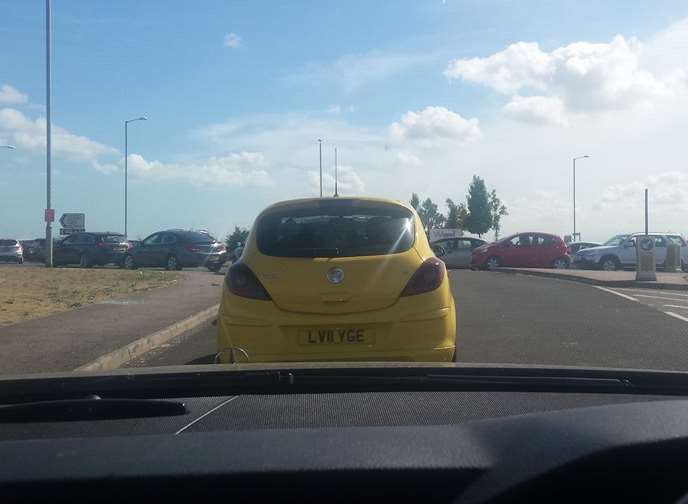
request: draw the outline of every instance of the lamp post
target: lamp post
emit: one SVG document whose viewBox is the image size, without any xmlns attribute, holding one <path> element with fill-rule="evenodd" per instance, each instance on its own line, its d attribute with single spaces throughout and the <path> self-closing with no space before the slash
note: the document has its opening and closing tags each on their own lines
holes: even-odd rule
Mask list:
<svg viewBox="0 0 688 504">
<path fill-rule="evenodd" d="M 321 199 L 323 195 L 322 180 L 322 139 L 318 139 L 319 149 L 319 173 L 320 197 Z"/>
<path fill-rule="evenodd" d="M 141 121 L 146 121 L 148 117 L 144 116 L 132 119 L 125 120 L 125 168 L 124 172 L 125 178 L 124 203 L 124 230 L 125 240 L 128 239 L 128 124 L 132 122 Z"/>
<path fill-rule="evenodd" d="M 576 241 L 577 234 L 576 227 L 576 161 L 580 159 L 590 158 L 590 155 L 584 155 L 582 156 L 574 157 L 573 160 L 573 236 L 572 234 L 573 241 Z"/>
</svg>

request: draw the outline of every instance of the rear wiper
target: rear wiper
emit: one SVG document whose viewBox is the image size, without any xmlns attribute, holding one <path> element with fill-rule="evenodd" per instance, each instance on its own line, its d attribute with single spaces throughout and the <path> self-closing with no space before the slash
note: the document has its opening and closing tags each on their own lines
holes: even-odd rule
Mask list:
<svg viewBox="0 0 688 504">
<path fill-rule="evenodd" d="M 96 395 L 91 395 L 83 398 L 19 403 L 0 406 L 0 423 L 23 422 L 49 422 L 114 419 L 153 417 L 171 416 L 182 415 L 188 413 L 185 403 L 176 401 L 162 400 L 115 398 L 102 398 Z"/>
</svg>

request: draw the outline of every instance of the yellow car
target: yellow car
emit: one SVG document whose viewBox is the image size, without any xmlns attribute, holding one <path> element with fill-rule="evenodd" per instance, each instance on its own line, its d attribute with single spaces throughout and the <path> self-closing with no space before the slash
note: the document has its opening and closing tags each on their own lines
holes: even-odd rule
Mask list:
<svg viewBox="0 0 688 504">
<path fill-rule="evenodd" d="M 391 200 L 367 198 L 317 198 L 286 201 L 268 207 L 256 218 L 240 260 L 230 267 L 225 279 L 217 326 L 218 361 L 225 362 L 348 361 L 453 361 L 456 350 L 456 323 L 455 306 L 445 266 L 433 253 L 418 215 L 411 207 Z"/>
</svg>

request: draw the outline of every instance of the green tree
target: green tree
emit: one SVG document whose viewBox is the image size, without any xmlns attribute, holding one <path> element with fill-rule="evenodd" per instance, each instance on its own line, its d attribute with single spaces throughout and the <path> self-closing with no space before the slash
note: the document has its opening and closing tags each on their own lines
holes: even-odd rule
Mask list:
<svg viewBox="0 0 688 504">
<path fill-rule="evenodd" d="M 497 196 L 495 188 L 490 192 L 488 204 L 491 216 L 491 226 L 494 231 L 495 241 L 499 239 L 499 235 L 501 228 L 501 217 L 509 215 L 506 207 Z"/>
<path fill-rule="evenodd" d="M 466 227 L 468 231 L 479 236 L 487 232 L 492 226 L 492 216 L 490 209 L 487 189 L 484 181 L 481 177 L 474 175 L 468 191 L 467 200 L 467 206 L 468 214 L 466 218 Z"/>
<path fill-rule="evenodd" d="M 423 202 L 417 210 L 417 211 L 427 234 L 433 228 L 443 227 L 445 219 L 444 215 L 438 210 L 438 206 L 428 197 Z"/>
<path fill-rule="evenodd" d="M 465 222 L 467 214 L 467 209 L 464 203 L 455 204 L 452 199 L 448 198 L 447 197 L 446 202 L 448 208 L 448 212 L 445 221 L 445 228 L 452 229 L 465 229 Z"/>
<path fill-rule="evenodd" d="M 234 231 L 226 236 L 225 241 L 228 251 L 232 251 L 240 244 L 245 244 L 249 234 L 249 229 L 236 226 L 235 227 Z"/>
<path fill-rule="evenodd" d="M 417 211 L 419 210 L 420 204 L 420 200 L 418 194 L 412 192 L 412 196 L 410 202 L 409 202 L 412 207 Z"/>
</svg>

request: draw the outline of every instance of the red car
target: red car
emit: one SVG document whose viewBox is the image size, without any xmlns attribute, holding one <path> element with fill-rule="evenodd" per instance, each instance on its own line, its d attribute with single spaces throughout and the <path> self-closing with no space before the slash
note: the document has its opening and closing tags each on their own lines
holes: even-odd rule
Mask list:
<svg viewBox="0 0 688 504">
<path fill-rule="evenodd" d="M 493 243 L 483 245 L 473 250 L 471 261 L 471 267 L 475 269 L 492 269 L 499 267 L 564 268 L 568 268 L 570 260 L 567 254 L 567 246 L 561 238 L 555 235 L 531 232 L 515 234 Z"/>
</svg>

